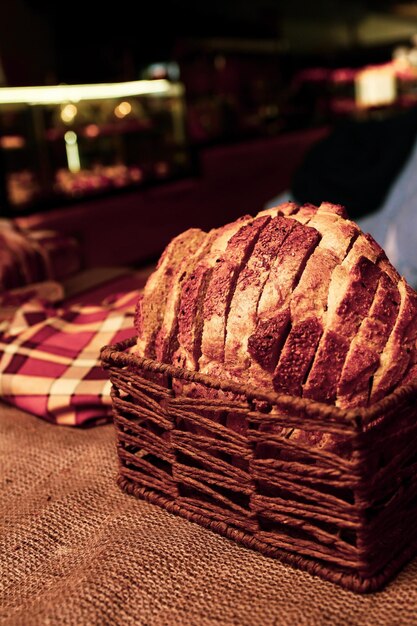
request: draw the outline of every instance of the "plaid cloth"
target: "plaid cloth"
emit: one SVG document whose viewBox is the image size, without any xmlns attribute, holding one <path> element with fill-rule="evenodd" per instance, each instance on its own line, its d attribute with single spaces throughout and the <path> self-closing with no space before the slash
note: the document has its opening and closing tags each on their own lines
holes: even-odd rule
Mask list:
<svg viewBox="0 0 417 626">
<path fill-rule="evenodd" d="M 75 238 L 52 230 L 31 230 L 19 228 L 15 223 L 9 220 L 0 219 L 0 293 L 4 291 L 46 280 L 61 279 L 71 276 L 81 269 L 81 246 Z"/>
<path fill-rule="evenodd" d="M 126 293 L 113 295 L 98 306 L 75 305 L 57 307 L 44 299 L 31 298 L 17 309 L 12 319 L 5 318 L 0 328 L 0 387 L 0 395 L 3 400 L 53 423 L 73 426 L 98 424 L 109 420 L 111 416 L 110 383 L 107 374 L 100 365 L 99 357 L 101 346 L 123 340 L 134 334 L 133 315 L 141 290 L 139 289 Z"/>
</svg>

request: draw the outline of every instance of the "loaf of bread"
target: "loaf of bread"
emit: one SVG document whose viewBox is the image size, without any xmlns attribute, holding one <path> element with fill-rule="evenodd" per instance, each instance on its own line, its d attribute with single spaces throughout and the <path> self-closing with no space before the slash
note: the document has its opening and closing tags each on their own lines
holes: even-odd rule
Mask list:
<svg viewBox="0 0 417 626">
<path fill-rule="evenodd" d="M 401 384 L 411 381 L 417 373 L 417 294 L 396 271 L 379 245 L 348 218 L 342 207 L 324 202 L 319 206 L 286 203 L 252 216 L 248 215 L 207 233 L 197 229 L 190 229 L 171 240 L 147 283 L 135 317 L 138 354 L 266 391 L 274 391 L 312 399 L 345 408 L 369 406 L 388 394 Z"/>
</svg>

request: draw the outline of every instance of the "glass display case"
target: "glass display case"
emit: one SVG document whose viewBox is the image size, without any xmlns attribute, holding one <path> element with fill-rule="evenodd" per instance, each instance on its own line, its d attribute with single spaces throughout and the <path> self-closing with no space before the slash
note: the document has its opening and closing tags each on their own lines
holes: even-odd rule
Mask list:
<svg viewBox="0 0 417 626">
<path fill-rule="evenodd" d="M 182 83 L 165 80 L 140 80 L 123 83 L 80 85 L 60 85 L 45 87 L 0 88 L 0 207 L 3 215 L 31 212 L 38 207 L 56 206 L 71 199 L 92 197 L 118 189 L 142 186 L 189 175 L 195 167 L 188 145 L 185 118 L 184 89 Z"/>
</svg>

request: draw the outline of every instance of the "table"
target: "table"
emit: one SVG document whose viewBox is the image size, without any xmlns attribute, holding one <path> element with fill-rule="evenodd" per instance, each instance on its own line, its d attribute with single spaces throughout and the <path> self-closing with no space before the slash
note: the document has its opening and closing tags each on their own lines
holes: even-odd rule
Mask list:
<svg viewBox="0 0 417 626">
<path fill-rule="evenodd" d="M 4 404 L 0 404 L 0 623 L 4 626 L 68 625 L 81 626 L 107 626 L 131 624 L 138 626 L 273 626 L 335 626 L 360 625 L 409 626 L 417 624 L 417 559 L 410 563 L 384 591 L 369 595 L 358 595 L 235 544 L 230 540 L 122 492 L 116 484 L 117 458 L 112 424 L 85 429 L 57 426 Z"/>
</svg>

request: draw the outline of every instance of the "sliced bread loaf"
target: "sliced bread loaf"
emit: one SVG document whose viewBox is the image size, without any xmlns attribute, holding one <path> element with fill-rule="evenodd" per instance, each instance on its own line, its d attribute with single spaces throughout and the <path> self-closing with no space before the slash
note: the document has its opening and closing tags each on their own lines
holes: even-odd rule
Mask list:
<svg viewBox="0 0 417 626">
<path fill-rule="evenodd" d="M 138 333 L 137 352 L 142 355 L 268 391 L 283 392 L 337 405 L 343 408 L 366 406 L 375 402 L 417 374 L 417 294 L 399 275 L 377 243 L 348 219 L 342 207 L 323 202 L 320 206 L 287 203 L 261 212 L 254 217 L 247 215 L 236 221 L 206 233 L 193 228 L 174 239 L 164 252 L 153 275 L 149 279 L 137 308 L 136 323 Z M 315 445 L 328 445 L 319 435 L 310 436 L 295 431 L 286 435 L 295 440 L 303 436 Z M 194 386 L 193 393 L 206 393 L 202 387 Z"/>
</svg>

